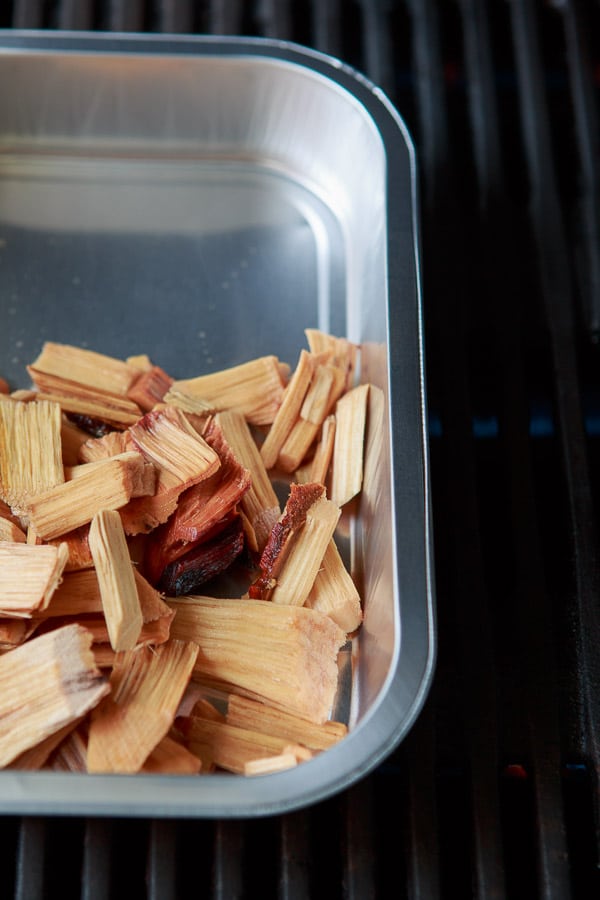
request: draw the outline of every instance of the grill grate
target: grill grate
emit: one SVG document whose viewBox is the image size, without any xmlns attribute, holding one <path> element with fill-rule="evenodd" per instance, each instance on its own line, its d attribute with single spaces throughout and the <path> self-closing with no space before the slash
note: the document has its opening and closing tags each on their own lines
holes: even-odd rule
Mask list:
<svg viewBox="0 0 600 900">
<path fill-rule="evenodd" d="M 231 898 L 383 897 L 586 898 L 599 895 L 600 608 L 597 518 L 600 499 L 600 350 L 599 130 L 600 6 L 590 0 L 486 2 L 482 0 L 322 0 L 152 0 L 13 0 L 0 6 L 2 27 L 232 33 L 290 39 L 340 57 L 379 83 L 399 108 L 416 141 L 421 177 L 424 291 L 436 558 L 439 656 L 435 682 L 425 709 L 405 742 L 374 773 L 338 797 L 297 813 L 255 821 L 195 822 L 0 818 L 4 896 L 19 898 L 173 898 L 185 895 L 192 878 L 198 897 Z"/>
</svg>

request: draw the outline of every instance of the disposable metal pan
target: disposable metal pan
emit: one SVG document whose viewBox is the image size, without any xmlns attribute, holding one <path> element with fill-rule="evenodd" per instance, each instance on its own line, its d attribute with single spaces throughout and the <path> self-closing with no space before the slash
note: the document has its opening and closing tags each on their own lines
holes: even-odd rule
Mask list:
<svg viewBox="0 0 600 900">
<path fill-rule="evenodd" d="M 379 387 L 384 403 L 369 425 L 382 433 L 381 449 L 367 454 L 364 490 L 358 507 L 345 517 L 340 542 L 363 594 L 364 622 L 356 638 L 340 654 L 340 690 L 334 713 L 348 722 L 349 734 L 338 745 L 289 771 L 256 777 L 216 774 L 203 776 L 87 775 L 5 770 L 0 773 L 0 813 L 13 814 L 208 817 L 251 817 L 285 812 L 315 803 L 350 786 L 383 761 L 410 731 L 428 693 L 434 668 L 436 643 L 415 153 L 402 118 L 378 88 L 346 65 L 297 45 L 260 39 L 0 31 L 0 372 L 14 388 L 29 385 L 25 365 L 35 359 L 45 340 L 70 343 L 121 357 L 145 352 L 175 378 L 190 377 L 271 353 L 294 367 L 308 326 L 346 336 L 361 345 L 361 379 Z"/>
</svg>

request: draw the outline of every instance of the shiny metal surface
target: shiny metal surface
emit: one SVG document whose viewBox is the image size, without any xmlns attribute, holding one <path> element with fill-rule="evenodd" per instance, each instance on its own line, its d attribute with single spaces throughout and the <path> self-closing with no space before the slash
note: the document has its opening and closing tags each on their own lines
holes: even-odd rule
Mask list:
<svg viewBox="0 0 600 900">
<path fill-rule="evenodd" d="M 0 310 L 0 372 L 14 387 L 26 384 L 25 364 L 36 356 L 44 340 L 70 342 L 119 356 L 145 352 L 175 377 L 188 377 L 270 352 L 294 366 L 308 326 L 344 334 L 363 345 L 363 379 L 377 385 L 361 505 L 341 523 L 354 573 L 364 588 L 365 623 L 343 659 L 339 710 L 349 715 L 350 735 L 336 747 L 292 771 L 251 779 L 222 775 L 199 778 L 140 776 L 69 776 L 52 773 L 0 772 L 0 811 L 139 816 L 258 816 L 305 806 L 346 787 L 377 765 L 409 731 L 428 692 L 435 658 L 435 623 L 415 168 L 412 145 L 399 116 L 380 91 L 352 69 L 298 46 L 264 40 L 32 33 L 0 32 Z"/>
</svg>

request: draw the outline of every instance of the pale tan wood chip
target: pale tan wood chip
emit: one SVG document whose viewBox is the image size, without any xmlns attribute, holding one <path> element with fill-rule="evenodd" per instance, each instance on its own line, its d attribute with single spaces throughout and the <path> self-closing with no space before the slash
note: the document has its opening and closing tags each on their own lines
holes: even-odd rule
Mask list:
<svg viewBox="0 0 600 900">
<path fill-rule="evenodd" d="M 6 768 L 13 769 L 34 771 L 43 768 L 53 752 L 67 737 L 78 725 L 81 719 L 75 719 L 31 748 L 25 751 L 13 760 Z"/>
<path fill-rule="evenodd" d="M 94 614 L 104 611 L 98 578 L 95 568 L 67 572 L 64 575 L 62 581 L 54 593 L 48 606 L 44 612 L 43 617 L 81 616 Z M 173 611 L 163 599 L 159 592 L 141 575 L 137 568 L 132 567 L 144 624 L 154 622 L 165 618 L 167 629 L 174 615 Z"/>
<path fill-rule="evenodd" d="M 112 648 L 117 652 L 132 649 L 138 641 L 143 622 L 143 618 L 133 569 L 124 532 L 119 513 L 114 510 L 102 510 L 95 514 L 90 526 L 89 543 L 97 575 L 105 618 Z"/>
<path fill-rule="evenodd" d="M 212 403 L 219 409 L 236 409 L 243 413 L 249 422 L 256 425 L 270 425 L 273 420 L 282 401 L 285 383 L 283 379 L 278 358 L 272 354 L 254 359 L 236 366 L 194 378 L 174 381 L 172 389 L 181 393 L 200 398 L 205 402 Z"/>
<path fill-rule="evenodd" d="M 226 715 L 218 709 L 211 701 L 204 697 L 199 697 L 193 705 L 190 715 L 208 719 L 215 721 L 226 722 Z"/>
<path fill-rule="evenodd" d="M 130 773 L 139 771 L 158 743 L 169 733 L 179 703 L 189 680 L 199 650 L 198 646 L 188 641 L 171 640 L 157 648 L 142 648 L 117 654 L 110 680 L 112 693 L 94 712 L 91 718 L 88 747 L 88 772 L 117 772 Z"/>
<path fill-rule="evenodd" d="M 0 658 L 0 767 L 6 766 L 20 755 L 69 723 L 83 716 L 106 696 L 110 688 L 95 665 L 91 648 L 91 636 L 83 627 L 75 624 L 32 639 Z"/>
<path fill-rule="evenodd" d="M 195 775 L 201 771 L 202 763 L 200 759 L 168 734 L 158 743 L 144 763 L 141 769 L 141 773 L 152 774 Z"/>
<path fill-rule="evenodd" d="M 101 509 L 118 509 L 126 505 L 133 496 L 137 496 L 146 479 L 146 462 L 140 453 L 132 452 L 91 464 L 89 468 L 72 480 L 49 490 L 38 496 L 24 507 L 24 511 L 37 534 L 47 541 L 68 533 L 91 521 L 95 513 Z"/>
<path fill-rule="evenodd" d="M 35 545 L 19 542 L 0 542 L 0 611 L 5 615 L 16 617 L 29 617 L 35 612 L 46 608 L 60 581 L 68 556 L 66 544 L 52 545 Z"/>
<path fill-rule="evenodd" d="M 308 509 L 305 523 L 294 537 L 289 551 L 277 576 L 277 582 L 271 594 L 271 602 L 277 604 L 301 606 L 305 603 L 317 575 L 327 548 L 331 540 L 340 517 L 340 509 L 335 503 L 322 497 Z"/>
<path fill-rule="evenodd" d="M 257 548 L 261 553 L 275 523 L 281 514 L 280 505 L 260 452 L 244 416 L 235 410 L 228 410 L 217 415 L 216 420 L 223 432 L 224 437 L 242 466 L 251 471 L 252 485 L 241 500 L 241 507 L 250 522 L 256 536 Z"/>
<path fill-rule="evenodd" d="M 278 459 L 278 466 L 285 473 L 291 473 L 299 468 L 319 434 L 320 426 L 311 422 L 298 418 L 282 447 Z"/>
<path fill-rule="evenodd" d="M 363 617 L 360 594 L 350 574 L 347 570 L 341 557 L 334 539 L 332 539 L 327 548 L 305 605 L 328 615 L 342 628 L 349 634 L 353 633 L 360 625 Z"/>
<path fill-rule="evenodd" d="M 132 385 L 139 375 L 139 368 L 114 357 L 75 346 L 50 342 L 45 342 L 42 351 L 32 364 L 33 368 L 45 374 L 51 374 L 117 395 L 125 396 Z"/>
<path fill-rule="evenodd" d="M 328 720 L 338 683 L 338 653 L 347 636 L 329 617 L 302 607 L 282 606 L 259 600 L 200 597 L 187 597 L 169 601 L 176 614 L 171 626 L 171 635 L 176 638 L 194 640 L 201 648 L 194 670 L 194 680 L 209 686 L 252 696 L 317 722 Z"/>
<path fill-rule="evenodd" d="M 169 407 L 148 413 L 129 429 L 129 434 L 140 451 L 159 469 L 161 486 L 182 485 L 188 486 L 213 474 L 219 467 L 219 459 L 216 453 L 196 431 L 182 411 Z"/>
<path fill-rule="evenodd" d="M 321 425 L 330 409 L 330 398 L 336 384 L 336 370 L 333 365 L 321 364 L 316 367 L 310 386 L 300 410 L 300 418 L 317 425 Z"/>
<path fill-rule="evenodd" d="M 171 387 L 165 395 L 163 399 L 163 404 L 172 406 L 185 412 L 202 416 L 213 414 L 219 411 L 215 404 L 198 397 L 190 395 Z M 157 408 L 161 408 L 161 404 L 157 404 Z"/>
<path fill-rule="evenodd" d="M 243 775 L 250 776 L 270 774 L 295 767 L 298 763 L 296 755 L 290 751 L 285 751 L 280 754 L 256 759 L 249 760 L 244 764 Z"/>
<path fill-rule="evenodd" d="M 130 447 L 127 451 L 109 457 L 103 458 L 69 467 L 65 467 L 65 481 L 72 481 L 82 476 L 89 477 L 95 466 L 100 466 L 103 472 L 102 466 L 108 458 L 113 459 L 119 459 L 125 462 L 135 460 L 135 468 L 136 478 L 132 485 L 131 498 L 153 496 L 157 483 L 157 469 L 153 464 L 144 459 L 142 454 L 134 447 Z M 135 455 L 142 456 L 143 464 L 139 467 Z"/>
<path fill-rule="evenodd" d="M 196 717 L 190 717 L 180 723 L 179 727 L 182 731 L 188 749 L 202 760 L 204 769 L 204 760 L 230 772 L 244 774 L 246 764 L 252 760 L 278 756 L 284 752 L 288 742 L 273 736 L 241 728 L 217 721 Z"/>
<path fill-rule="evenodd" d="M 346 338 L 332 335 L 314 328 L 306 328 L 305 333 L 311 353 L 322 353 L 329 352 L 334 365 L 344 373 L 345 377 L 344 390 L 348 390 L 352 387 L 360 350 L 360 345 L 352 342 Z"/>
<path fill-rule="evenodd" d="M 307 480 L 326 484 L 333 453 L 335 433 L 335 415 L 331 414 L 324 419 L 321 431 L 321 435 L 312 460 L 310 464 Z"/>
<path fill-rule="evenodd" d="M 99 438 L 90 438 L 88 434 L 86 441 L 81 444 L 78 451 L 78 457 L 77 462 L 82 463 L 88 463 L 107 458 L 116 456 L 122 453 L 135 449 L 131 438 L 128 431 L 112 431 L 107 434 Z"/>
<path fill-rule="evenodd" d="M 38 391 L 38 396 L 42 398 L 51 398 L 59 404 L 64 414 L 79 415 L 102 421 L 116 428 L 121 428 L 135 420 L 142 414 L 141 408 L 132 400 L 127 397 L 104 390 L 98 385 L 87 385 L 71 378 L 43 372 L 29 365 L 27 370 Z"/>
<path fill-rule="evenodd" d="M 139 354 L 127 357 L 125 361 L 128 365 L 136 368 L 143 372 L 151 370 L 153 364 L 150 357 L 146 354 Z"/>
<path fill-rule="evenodd" d="M 285 389 L 281 403 L 272 424 L 260 449 L 260 454 L 266 469 L 272 469 L 277 462 L 279 453 L 299 415 L 305 396 L 310 384 L 314 369 L 314 360 L 310 353 L 303 349 L 300 353 L 297 365 Z"/>
<path fill-rule="evenodd" d="M 84 773 L 87 771 L 87 726 L 79 727 L 70 730 L 49 757 L 46 768 L 57 771 Z"/>
<path fill-rule="evenodd" d="M 339 506 L 343 506 L 359 493 L 362 487 L 365 433 L 369 384 L 362 384 L 347 393 L 336 403 L 336 426 L 333 457 L 330 495 L 332 500 Z"/>
<path fill-rule="evenodd" d="M 301 717 L 249 698 L 233 694 L 228 699 L 226 720 L 229 724 L 281 738 L 291 744 L 299 744 L 313 751 L 322 751 L 339 742 L 348 732 L 347 726 L 341 722 L 328 720 L 320 725 Z"/>
<path fill-rule="evenodd" d="M 28 403 L 16 402 L 0 402 L 0 496 L 13 508 L 20 507 L 30 499 L 64 481 L 61 438 L 61 413 L 58 403 L 43 401 Z"/>
</svg>

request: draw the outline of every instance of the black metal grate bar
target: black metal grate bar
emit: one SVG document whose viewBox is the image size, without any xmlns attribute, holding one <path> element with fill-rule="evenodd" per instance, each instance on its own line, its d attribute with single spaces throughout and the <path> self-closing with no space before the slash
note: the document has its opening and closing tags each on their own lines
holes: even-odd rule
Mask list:
<svg viewBox="0 0 600 900">
<path fill-rule="evenodd" d="M 157 30 L 167 33 L 184 33 L 193 31 L 194 25 L 193 9 L 194 5 L 191 0 L 161 0 L 158 7 L 158 23 Z"/>
<path fill-rule="evenodd" d="M 132 32 L 144 30 L 144 0 L 128 0 L 128 2 L 123 2 L 123 0 L 109 0 L 106 12 L 106 27 L 110 30 L 120 32 L 132 31 Z"/>
<path fill-rule="evenodd" d="M 93 5 L 92 0 L 63 0 L 58 9 L 56 27 L 61 29 L 70 30 L 89 30 L 93 28 Z"/>
<path fill-rule="evenodd" d="M 581 252 L 579 285 L 583 300 L 584 313 L 590 335 L 596 341 L 600 336 L 600 136 L 597 107 L 594 96 L 593 72 L 586 31 L 586 21 L 581 3 L 571 2 L 562 5 L 566 40 L 566 44 L 581 174 L 578 216 L 578 230 L 576 236 L 580 238 L 582 246 Z"/>
<path fill-rule="evenodd" d="M 336 57 L 340 55 L 342 46 L 341 33 L 341 6 L 342 0 L 312 0 L 313 38 L 315 49 L 322 51 Z"/>
<path fill-rule="evenodd" d="M 443 386 L 438 385 L 443 435 L 443 470 L 434 469 L 433 492 L 440 516 L 454 525 L 436 537 L 436 544 L 452 557 L 454 569 L 438 587 L 439 607 L 452 602 L 452 621 L 440 620 L 440 653 L 458 657 L 448 664 L 459 667 L 461 691 L 454 701 L 461 732 L 457 734 L 456 763 L 467 761 L 465 779 L 471 811 L 473 861 L 465 860 L 459 873 L 455 868 L 461 850 L 454 845 L 454 836 L 441 830 L 440 839 L 453 848 L 442 854 L 442 878 L 448 883 L 456 877 L 465 878 L 472 865 L 475 897 L 501 896 L 504 890 L 497 776 L 497 732 L 492 634 L 482 561 L 476 487 L 476 466 L 471 428 L 472 414 L 467 367 L 467 311 L 463 303 L 466 292 L 464 263 L 471 253 L 464 218 L 464 201 L 460 195 L 442 64 L 442 31 L 439 19 L 441 13 L 432 2 L 412 4 L 417 88 L 420 94 L 420 143 L 427 148 L 423 163 L 424 195 L 431 213 L 424 221 L 425 292 L 430 310 L 430 345 L 444 372 Z"/>
<path fill-rule="evenodd" d="M 280 824 L 280 863 L 278 875 L 279 888 L 278 893 L 280 900 L 302 900 L 311 896 L 310 885 L 310 827 L 309 814 L 305 809 L 282 817 Z"/>
<path fill-rule="evenodd" d="M 16 862 L 16 873 L 15 900 L 28 900 L 28 898 L 44 896 L 45 886 L 44 874 L 46 858 L 47 830 L 47 822 L 41 818 L 35 817 L 23 818 L 19 831 L 19 839 Z"/>
<path fill-rule="evenodd" d="M 13 15 L 13 26 L 16 28 L 25 28 L 30 29 L 43 27 L 43 5 L 42 0 L 15 0 Z"/>
<path fill-rule="evenodd" d="M 577 638 L 580 667 L 578 693 L 582 751 L 590 762 L 596 786 L 599 772 L 599 740 L 598 699 L 594 688 L 600 671 L 597 636 L 600 626 L 598 537 L 595 525 L 581 401 L 582 392 L 578 374 L 574 317 L 574 298 L 567 238 L 557 189 L 546 100 L 543 90 L 543 81 L 535 13 L 530 3 L 513 3 L 515 43 L 521 90 L 523 130 L 531 187 L 531 219 L 538 250 L 539 275 L 546 312 L 556 383 L 556 406 L 567 491 L 574 570 L 574 615 L 579 624 Z M 548 881 L 553 880 L 555 873 L 549 859 Z"/>
<path fill-rule="evenodd" d="M 290 40 L 293 34 L 292 21 L 292 6 L 289 0 L 257 0 L 256 13 L 256 19 L 260 29 L 261 34 L 267 37 L 273 37 L 284 40 Z"/>
<path fill-rule="evenodd" d="M 81 878 L 81 894 L 82 900 L 110 900 L 111 894 L 110 876 L 111 870 L 111 843 L 112 825 L 109 819 L 94 819 L 86 820 L 84 833 L 83 856 Z"/>
<path fill-rule="evenodd" d="M 239 34 L 242 30 L 242 0 L 215 0 L 211 0 L 209 18 L 209 31 L 213 34 Z"/>
</svg>

